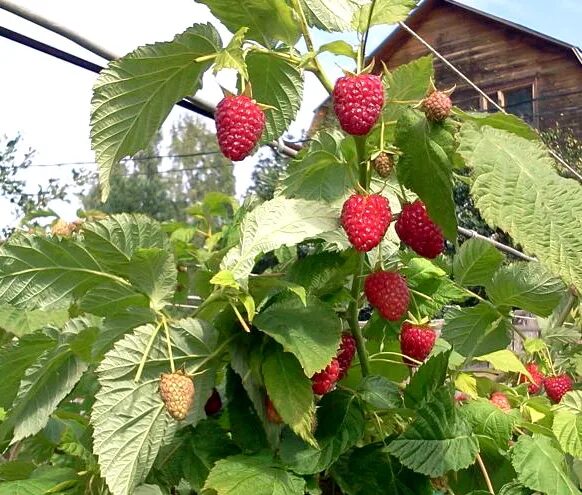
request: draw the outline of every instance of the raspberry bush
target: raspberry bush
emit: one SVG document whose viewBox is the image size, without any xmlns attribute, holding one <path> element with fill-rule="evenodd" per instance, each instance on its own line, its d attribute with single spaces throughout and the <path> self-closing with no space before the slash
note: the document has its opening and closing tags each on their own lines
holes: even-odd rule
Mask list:
<svg viewBox="0 0 582 495">
<path fill-rule="evenodd" d="M 388 72 L 379 61 L 366 67 L 365 42 L 370 25 L 390 24 L 405 17 L 414 3 L 409 0 L 337 0 L 329 10 L 321 0 L 256 0 L 244 3 L 227 0 L 204 0 L 212 12 L 233 35 L 226 45 L 211 24 L 195 24 L 173 40 L 144 46 L 109 64 L 94 86 L 90 133 L 99 165 L 103 198 L 109 194 L 109 178 L 120 160 L 145 146 L 178 100 L 199 90 L 203 77 L 229 68 L 238 74 L 237 92 L 227 95 L 216 111 L 217 147 L 237 161 L 283 135 L 301 107 L 305 74 L 313 73 L 330 94 L 329 112 L 338 112 L 336 125 L 318 129 L 291 163 L 272 200 L 261 202 L 250 196 L 242 205 L 217 191 L 187 209 L 190 222 L 160 224 L 142 215 L 86 213 L 72 228 L 18 232 L 0 246 L 0 442 L 4 455 L 0 464 L 0 494 L 226 495 L 381 494 L 579 494 L 582 460 L 581 321 L 579 295 L 582 286 L 582 194 L 579 184 L 555 174 L 549 155 L 535 132 L 515 116 L 469 114 L 451 106 L 447 94 L 434 95 L 432 57 L 424 57 Z M 473 202 L 490 225 L 504 230 L 535 262 L 516 261 L 483 239 L 470 239 L 459 245 L 451 183 L 457 167 L 467 167 Z M 318 47 L 314 45 L 309 30 L 358 31 L 361 42 L 355 48 L 340 40 Z M 347 66 L 346 76 L 333 86 L 319 62 L 324 51 Z M 541 328 L 540 336 L 529 336 L 513 325 L 523 309 Z"/>
</svg>

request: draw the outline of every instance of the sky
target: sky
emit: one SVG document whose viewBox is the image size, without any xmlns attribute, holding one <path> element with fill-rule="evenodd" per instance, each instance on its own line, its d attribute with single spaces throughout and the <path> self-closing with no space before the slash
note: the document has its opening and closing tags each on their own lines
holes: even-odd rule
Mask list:
<svg viewBox="0 0 582 495">
<path fill-rule="evenodd" d="M 11 137 L 21 133 L 22 152 L 28 147 L 36 150 L 31 168 L 22 177 L 27 181 L 27 190 L 34 193 L 39 183 L 45 183 L 52 177 L 71 182 L 71 167 L 41 167 L 36 165 L 94 160 L 89 138 L 89 116 L 92 87 L 97 76 L 90 72 L 0 37 L 0 59 L 3 63 L 0 78 L 0 135 Z M 74 30 L 115 54 L 122 55 L 142 44 L 168 40 L 197 22 L 216 22 L 206 7 L 191 0 L 100 0 L 96 2 L 73 0 L 18 0 L 19 5 Z M 582 20 L 582 0 L 463 0 L 464 3 L 582 47 L 582 33 L 579 27 Z M 102 65 L 105 61 L 63 38 L 5 11 L 0 10 L 0 25 Z M 307 74 L 304 101 L 297 118 L 290 129 L 295 136 L 309 126 L 314 110 L 326 97 L 326 93 L 313 75 Z M 235 165 L 236 188 L 239 198 L 247 189 L 256 159 L 249 158 Z M 205 77 L 203 87 L 197 96 L 214 104 L 221 99 L 221 90 L 213 77 Z M 341 64 L 350 69 L 349 59 L 324 56 L 321 61 L 333 80 L 341 75 Z M 71 203 L 57 202 L 51 205 L 63 218 L 72 219 L 80 203 L 75 197 Z M 392 31 L 391 25 L 373 28 L 369 41 L 370 51 Z M 14 222 L 9 205 L 0 197 L 0 227 Z M 168 130 L 186 111 L 175 107 L 163 126 Z M 335 39 L 337 35 L 315 31 L 314 40 L 317 46 Z M 220 85 L 233 88 L 234 74 L 223 73 L 219 75 Z M 228 30 L 219 27 L 225 45 L 229 37 Z M 355 37 L 348 35 L 344 38 L 353 42 Z M 87 169 L 96 170 L 96 165 L 88 165 Z M 207 120 L 209 127 L 213 128 L 212 120 Z"/>
</svg>

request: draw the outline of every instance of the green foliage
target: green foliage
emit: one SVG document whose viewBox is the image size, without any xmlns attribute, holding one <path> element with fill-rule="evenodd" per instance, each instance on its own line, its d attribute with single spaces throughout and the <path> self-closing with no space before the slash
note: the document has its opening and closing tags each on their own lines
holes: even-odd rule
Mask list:
<svg viewBox="0 0 582 495">
<path fill-rule="evenodd" d="M 487 242 L 479 239 L 469 239 L 461 245 L 454 259 L 453 266 L 453 272 L 455 280 L 460 284 L 464 286 L 482 286 L 487 285 L 503 261 L 504 257 L 494 246 Z"/>
<path fill-rule="evenodd" d="M 582 210 L 582 198 L 579 185 L 573 181 L 559 177 L 552 169 L 552 162 L 541 145 L 514 135 L 506 131 L 485 127 L 479 130 L 467 124 L 462 128 L 459 152 L 472 170 L 472 181 L 471 192 L 475 198 L 477 207 L 489 224 L 511 232 L 512 238 L 528 252 L 535 255 L 551 272 L 563 277 L 566 282 L 582 289 L 582 240 L 576 233 L 581 228 Z"/>
</svg>

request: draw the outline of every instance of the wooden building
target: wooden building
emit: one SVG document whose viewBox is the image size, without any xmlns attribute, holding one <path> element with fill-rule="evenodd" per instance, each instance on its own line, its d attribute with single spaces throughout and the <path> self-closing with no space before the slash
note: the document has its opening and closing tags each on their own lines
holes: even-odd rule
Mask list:
<svg viewBox="0 0 582 495">
<path fill-rule="evenodd" d="M 571 128 L 582 140 L 582 51 L 577 47 L 508 21 L 472 8 L 453 0 L 424 0 L 404 22 L 427 41 L 485 92 L 509 112 L 520 116 L 536 128 L 543 129 L 558 125 Z M 401 27 L 397 27 L 373 53 L 377 63 L 381 60 L 391 69 L 429 53 L 428 49 Z M 441 61 L 435 58 L 436 84 L 442 89 L 457 85 L 453 98 L 454 104 L 465 110 L 494 111 L 489 103 Z"/>
</svg>

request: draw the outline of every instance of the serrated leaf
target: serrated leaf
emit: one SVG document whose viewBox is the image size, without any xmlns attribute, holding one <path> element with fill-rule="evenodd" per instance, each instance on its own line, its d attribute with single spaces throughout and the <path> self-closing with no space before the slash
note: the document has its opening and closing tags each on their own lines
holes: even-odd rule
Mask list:
<svg viewBox="0 0 582 495">
<path fill-rule="evenodd" d="M 475 434 L 485 436 L 491 439 L 498 449 L 507 450 L 509 441 L 512 435 L 513 426 L 516 421 L 515 417 L 503 411 L 486 400 L 470 400 L 460 410 L 461 415 L 464 416 L 471 425 Z"/>
<path fill-rule="evenodd" d="M 167 237 L 158 222 L 144 215 L 138 214 L 117 214 L 100 221 L 87 223 L 83 225 L 84 244 L 91 253 L 97 258 L 102 265 L 113 272 L 126 277 L 129 271 L 128 265 L 133 255 L 140 249 L 155 248 L 165 250 L 170 249 Z"/>
<path fill-rule="evenodd" d="M 345 56 L 355 60 L 357 59 L 357 54 L 353 46 L 343 40 L 337 40 L 321 45 L 316 53 L 321 53 L 328 52 L 337 55 Z"/>
<path fill-rule="evenodd" d="M 102 201 L 106 200 L 110 191 L 109 181 L 113 169 L 123 157 L 134 154 L 144 148 L 170 112 L 174 104 L 182 98 L 193 94 L 200 88 L 203 75 L 213 61 L 196 62 L 196 58 L 219 52 L 222 46 L 219 34 L 211 24 L 196 24 L 169 42 L 161 42 L 140 47 L 120 59 L 112 61 L 100 74 L 93 90 L 91 117 L 91 142 L 99 167 L 99 177 Z"/>
<path fill-rule="evenodd" d="M 340 455 L 353 446 L 363 436 L 365 423 L 364 413 L 356 397 L 345 391 L 336 391 L 324 396 L 320 402 L 317 411 L 317 428 L 315 436 L 320 449 L 309 446 L 292 433 L 284 432 L 280 450 L 280 455 L 283 462 L 295 472 L 301 474 L 314 474 L 326 469 L 334 463 Z"/>
<path fill-rule="evenodd" d="M 218 461 L 213 468 L 205 484 L 204 490 L 214 490 L 217 495 L 303 495 L 305 487 L 305 480 L 287 471 L 273 459 L 270 453 L 251 456 L 237 455 Z"/>
<path fill-rule="evenodd" d="M 368 21 L 370 20 L 369 26 L 383 25 L 388 24 L 394 24 L 405 19 L 409 14 L 412 9 L 416 6 L 418 0 L 377 0 L 374 4 L 371 20 L 370 15 L 371 4 L 364 5 L 357 14 L 357 18 L 354 20 L 354 24 L 362 33 L 368 26 Z"/>
<path fill-rule="evenodd" d="M 511 265 L 500 268 L 486 286 L 487 292 L 493 303 L 500 307 L 509 308 L 515 306 L 542 316 L 548 316 L 559 302 L 566 288 L 562 281 L 554 276 L 538 263 L 518 262 Z"/>
<path fill-rule="evenodd" d="M 452 190 L 452 165 L 444 149 L 438 144 L 436 135 L 448 132 L 444 128 L 428 122 L 423 114 L 419 110 L 406 109 L 399 118 L 396 129 L 396 144 L 403 154 L 397 162 L 397 172 L 398 180 L 406 187 L 416 193 L 425 204 L 430 218 L 441 227 L 444 234 L 448 239 L 455 240 L 457 233 L 457 225 Z"/>
<path fill-rule="evenodd" d="M 393 121 L 398 119 L 402 113 L 406 110 L 407 106 L 399 103 L 392 103 L 393 100 L 398 101 L 419 101 L 425 97 L 429 89 L 431 78 L 434 78 L 434 72 L 432 55 L 421 57 L 406 64 L 401 65 L 392 72 L 388 73 L 384 78 L 384 87 L 388 88 L 386 92 L 386 103 L 383 110 L 383 114 L 385 121 Z"/>
<path fill-rule="evenodd" d="M 457 471 L 465 468 L 473 463 L 479 450 L 477 439 L 472 433 L 471 428 L 465 420 L 458 415 L 448 388 L 442 388 L 417 411 L 417 417 L 404 433 L 390 443 L 388 449 L 391 454 L 398 458 L 401 463 L 413 471 L 433 477 L 444 475 L 447 471 Z"/>
<path fill-rule="evenodd" d="M 283 346 L 284 350 L 296 356 L 308 377 L 325 368 L 335 356 L 339 346 L 341 331 L 341 322 L 332 308 L 311 297 L 306 307 L 296 298 L 288 298 L 283 301 L 270 306 L 255 318 L 254 325 L 262 331 L 270 336 Z"/>
<path fill-rule="evenodd" d="M 235 69 L 243 78 L 248 79 L 248 74 L 244 57 L 243 47 L 242 46 L 245 39 L 245 35 L 248 30 L 248 27 L 241 27 L 233 36 L 225 49 L 219 52 L 215 59 L 215 63 L 213 69 L 215 73 L 223 69 Z"/>
<path fill-rule="evenodd" d="M 97 261 L 87 249 L 76 241 L 51 237 L 36 237 L 28 235 L 15 235 L 0 247 L 0 300 L 18 307 L 29 309 L 63 307 L 69 304 L 73 296 L 79 296 L 91 287 L 107 281 L 113 281 L 127 285 L 126 281 L 107 272 L 104 266 Z"/>
<path fill-rule="evenodd" d="M 530 495 L 531 491 L 519 483 L 514 481 L 506 484 L 502 486 L 499 492 L 499 495 Z"/>
<path fill-rule="evenodd" d="M 405 390 L 404 398 L 406 407 L 411 407 L 419 405 L 428 397 L 442 387 L 446 377 L 451 351 L 445 351 L 431 357 L 423 364 L 418 369 L 416 373 L 412 376 L 408 385 Z"/>
<path fill-rule="evenodd" d="M 355 449 L 348 455 L 342 456 L 331 469 L 332 477 L 338 482 L 343 494 L 350 495 L 432 495 L 434 491 L 428 478 L 413 472 L 401 465 L 396 458 L 390 455 L 386 446 L 373 444 L 360 448 Z"/>
<path fill-rule="evenodd" d="M 136 383 L 134 378 L 145 348 L 156 328 L 152 325 L 146 325 L 139 328 L 116 343 L 113 349 L 106 354 L 97 371 L 101 388 L 92 409 L 91 422 L 94 428 L 94 453 L 98 456 L 102 474 L 114 495 L 130 495 L 136 486 L 143 482 L 155 459 L 161 445 L 173 437 L 177 424 L 166 412 L 158 390 L 160 373 L 169 370 L 169 360 L 166 342 L 160 338 L 155 339 L 140 381 Z M 170 333 L 174 360 L 177 368 L 185 364 L 189 373 L 197 371 L 209 358 L 217 345 L 217 331 L 208 324 L 197 320 L 187 319 L 172 323 Z M 187 419 L 192 424 L 205 417 L 203 409 L 205 401 L 197 391 L 195 395 L 194 406 Z M 209 373 L 204 373 L 197 379 L 202 379 Z M 199 388 L 195 377 L 195 391 Z"/>
<path fill-rule="evenodd" d="M 265 110 L 266 124 L 262 138 L 262 142 L 268 142 L 278 139 L 295 119 L 303 97 L 303 78 L 299 68 L 270 53 L 252 52 L 247 55 L 246 62 L 250 82 L 252 86 L 253 98 L 259 103 L 269 105 L 275 108 Z M 280 2 L 284 4 L 283 0 L 269 0 Z M 237 2 L 237 10 L 241 2 Z M 270 22 L 275 21 L 272 16 Z"/>
<path fill-rule="evenodd" d="M 459 152 L 472 170 L 471 193 L 480 212 L 487 223 L 493 227 L 498 227 L 510 234 L 515 243 L 521 245 L 525 251 L 536 256 L 550 271 L 582 290 L 582 237 L 576 233 L 582 230 L 582 197 L 579 184 L 572 180 L 560 177 L 554 170 L 552 160 L 541 144 L 524 139 L 504 131 L 487 127 L 477 130 L 471 125 L 467 124 L 461 128 Z"/>
<path fill-rule="evenodd" d="M 20 382 L 26 370 L 45 352 L 57 345 L 56 341 L 43 334 L 36 334 L 27 336 L 7 346 L 0 349 L 0 375 L 2 378 L 0 381 L 0 407 L 7 409 L 11 406 L 13 401 L 17 394 Z"/>
<path fill-rule="evenodd" d="M 476 112 L 468 112 L 455 108 L 453 113 L 465 121 L 470 121 L 480 127 L 487 126 L 511 132 L 511 133 L 530 140 L 538 140 L 539 136 L 536 131 L 520 118 L 511 114 L 498 112 L 494 113 Z"/>
<path fill-rule="evenodd" d="M 286 199 L 280 197 L 262 204 L 249 213 L 242 222 L 241 231 L 240 245 L 230 250 L 222 261 L 221 269 L 230 270 L 234 275 L 236 280 L 245 282 L 253 267 L 257 255 L 273 250 L 284 245 L 294 245 L 308 238 L 314 237 L 324 232 L 330 231 L 337 227 L 338 221 L 338 213 L 335 209 L 317 202 L 293 199 Z"/>
<path fill-rule="evenodd" d="M 361 399 L 375 408 L 380 409 L 390 409 L 402 407 L 402 398 L 399 387 L 393 382 L 382 376 L 376 375 L 368 375 L 362 379 L 358 386 L 357 392 Z"/>
<path fill-rule="evenodd" d="M 315 418 L 315 405 L 310 381 L 305 375 L 298 360 L 291 354 L 277 349 L 266 357 L 262 365 L 263 376 L 268 395 L 282 419 L 299 437 L 311 444 L 316 445 L 312 432 Z"/>
<path fill-rule="evenodd" d="M 137 292 L 131 287 L 110 282 L 105 282 L 87 291 L 80 301 L 79 306 L 82 311 L 101 316 L 108 316 L 112 314 L 119 313 L 130 307 L 149 307 L 148 298 L 144 295 Z"/>
<path fill-rule="evenodd" d="M 487 354 L 475 357 L 474 359 L 478 361 L 487 362 L 491 364 L 493 368 L 500 371 L 522 373 L 531 379 L 531 376 L 519 359 L 513 352 L 507 349 L 504 349 Z"/>
<path fill-rule="evenodd" d="M 506 319 L 502 319 L 498 313 L 491 306 L 481 302 L 477 306 L 461 308 L 450 308 L 445 314 L 445 321 L 441 336 L 453 346 L 455 350 L 464 356 L 469 357 L 504 349 L 509 345 L 511 338 L 511 323 Z"/>
<path fill-rule="evenodd" d="M 467 286 L 483 286 L 489 283 L 494 274 L 504 260 L 504 256 L 491 244 L 481 239 L 471 238 L 462 244 L 453 261 L 453 274 L 455 279 L 460 285 Z"/>
<path fill-rule="evenodd" d="M 158 310 L 162 309 L 168 302 L 175 291 L 177 282 L 177 272 L 176 265 L 173 254 L 165 249 L 155 248 L 140 248 L 133 253 L 128 265 L 128 273 L 129 279 L 133 286 L 149 297 L 151 308 Z"/>
<path fill-rule="evenodd" d="M 555 409 L 552 429 L 560 445 L 565 452 L 577 458 L 582 458 L 582 391 L 571 391 L 565 394 Z"/>
<path fill-rule="evenodd" d="M 240 289 L 240 285 L 236 281 L 233 274 L 228 270 L 222 270 L 216 274 L 210 279 L 210 283 L 216 285 L 226 287 L 230 287 L 236 289 Z"/>
<path fill-rule="evenodd" d="M 21 337 L 45 326 L 52 325 L 59 327 L 63 325 L 69 318 L 67 309 L 39 310 L 35 310 L 23 311 L 7 304 L 0 305 L 0 328 L 18 337 Z"/>
<path fill-rule="evenodd" d="M 512 450 L 512 463 L 517 473 L 517 478 L 522 484 L 531 489 L 554 495 L 572 495 L 581 493 L 569 478 L 565 470 L 565 459 L 563 454 L 555 448 L 551 439 L 534 433 L 533 437 L 521 435 Z"/>
<path fill-rule="evenodd" d="M 301 0 L 301 2 L 310 26 L 330 32 L 339 31 L 348 31 L 352 29 L 352 21 L 359 8 L 358 2 L 351 0 Z"/>
</svg>

